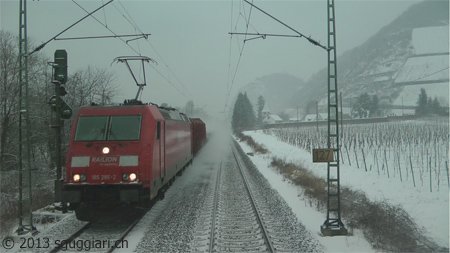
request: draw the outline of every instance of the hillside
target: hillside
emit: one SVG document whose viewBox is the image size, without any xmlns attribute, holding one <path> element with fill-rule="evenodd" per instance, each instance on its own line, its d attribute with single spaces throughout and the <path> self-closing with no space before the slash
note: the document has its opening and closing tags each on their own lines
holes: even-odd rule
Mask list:
<svg viewBox="0 0 450 253">
<path fill-rule="evenodd" d="M 284 73 L 276 73 L 270 75 L 264 76 L 257 79 L 246 86 L 239 90 L 240 93 L 247 93 L 249 99 L 252 103 L 256 111 L 258 97 L 262 96 L 272 112 L 278 113 L 282 112 L 286 108 L 290 106 L 286 98 L 288 98 L 293 94 L 297 93 L 304 88 L 304 81 L 294 76 Z"/>
<path fill-rule="evenodd" d="M 390 24 L 384 27 L 367 41 L 362 45 L 344 53 L 338 57 L 338 78 L 339 88 L 343 95 L 343 106 L 349 106 L 351 98 L 356 97 L 365 92 L 378 95 L 381 104 L 392 104 L 396 101 L 403 89 L 403 85 L 395 85 L 395 75 L 415 52 L 412 42 L 412 36 L 414 28 L 444 26 L 448 25 L 449 21 L 449 1 L 426 1 L 412 6 Z M 314 75 L 306 84 L 302 92 L 293 95 L 289 100 L 292 107 L 299 101 L 304 101 L 303 107 L 310 101 L 318 100 L 325 104 L 327 81 L 327 70 L 323 69 Z M 408 103 L 414 105 L 418 94 Z"/>
</svg>

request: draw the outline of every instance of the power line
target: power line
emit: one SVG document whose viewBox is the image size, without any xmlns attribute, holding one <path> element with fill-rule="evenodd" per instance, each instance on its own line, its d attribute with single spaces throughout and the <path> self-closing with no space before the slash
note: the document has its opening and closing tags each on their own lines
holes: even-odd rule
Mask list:
<svg viewBox="0 0 450 253">
<path fill-rule="evenodd" d="M 95 20 L 103 26 L 109 31 L 116 36 L 118 35 L 95 17 L 90 14 L 87 16 L 92 16 Z M 116 38 L 118 38 L 134 51 L 136 54 L 141 55 L 141 53 L 136 51 L 136 50 L 123 40 L 122 38 L 118 37 Z M 76 4 L 78 6 L 84 11 L 88 13 L 90 13 L 79 4 L 74 0 L 71 1 Z M 110 3 L 114 0 L 111 0 L 111 1 L 107 3 Z"/>
<path fill-rule="evenodd" d="M 267 37 L 271 36 L 275 37 L 289 37 L 300 38 L 303 36 L 297 35 L 290 35 L 274 34 L 269 34 L 253 33 L 230 33 L 228 34 L 235 35 L 245 35 L 262 36 L 264 40 L 266 36 Z M 247 39 L 247 41 L 249 40 L 251 39 Z"/>
<path fill-rule="evenodd" d="M 138 38 L 132 39 L 133 40 L 143 38 L 147 39 L 150 34 L 134 34 L 132 35 L 121 35 L 103 36 L 97 36 L 79 37 L 60 38 L 55 38 L 54 40 L 69 40 L 88 39 L 94 39 L 111 38 L 130 37 L 134 37 L 139 36 Z M 130 41 L 129 39 L 127 42 Z"/>
<path fill-rule="evenodd" d="M 35 52 L 39 51 L 40 50 L 45 47 L 46 44 L 55 39 L 60 35 L 68 30 L 74 26 L 79 23 L 86 18 L 90 16 L 110 3 L 115 0 L 110 0 L 110 1 L 96 9 L 92 12 L 85 16 L 73 24 L 62 31 L 52 38 L 47 41 L 36 48 L 30 53 L 27 55 L 29 56 Z"/>
<path fill-rule="evenodd" d="M 239 57 L 238 60 L 231 83 L 227 92 L 225 103 L 225 106 L 227 106 L 229 97 L 231 94 L 231 92 L 235 82 L 237 74 L 239 68 L 243 53 L 245 47 L 246 37 L 245 38 L 243 42 L 242 48 L 240 48 L 239 44 L 239 40 L 237 40 L 238 42 L 238 46 L 240 49 Z M 251 15 L 252 11 L 252 7 L 250 8 L 249 15 L 248 19 L 246 18 L 245 9 L 244 7 L 243 10 L 244 14 L 242 14 L 241 4 L 240 6 L 239 15 L 238 14 L 238 19 L 235 26 L 235 31 L 237 30 L 237 26 L 239 22 L 239 20 L 241 16 L 245 19 L 246 23 L 246 32 L 248 32 L 248 27 L 249 29 Z M 230 56 L 231 54 L 231 45 L 232 37 L 231 35 L 230 42 Z M 231 55 L 230 58 L 229 69 L 231 68 Z M 256 30 L 252 25 L 252 28 Z M 229 70 L 229 75 L 231 74 Z M 233 8 L 232 11 L 233 13 Z M 228 84 L 227 87 L 228 89 Z"/>
<path fill-rule="evenodd" d="M 325 46 L 322 45 L 317 41 L 309 37 L 307 37 L 301 33 L 294 29 L 278 19 L 266 12 L 260 8 L 251 3 L 246 0 L 244 0 L 244 1 L 257 9 L 268 16 L 275 20 L 283 25 L 306 39 L 311 43 L 316 46 L 318 46 L 328 51 L 331 50 Z"/>
<path fill-rule="evenodd" d="M 192 97 L 194 96 L 192 94 L 181 81 L 175 73 L 169 66 L 162 56 L 159 53 L 153 45 L 147 39 L 147 42 L 150 46 L 155 52 L 164 64 L 165 66 L 172 74 L 185 91 Z M 141 29 L 139 27 L 132 17 L 125 8 L 119 0 L 119 3 L 127 15 L 130 17 L 131 21 L 125 17 L 125 16 L 113 3 L 113 5 L 133 27 L 142 33 Z M 168 80 L 168 79 L 164 77 L 164 79 Z M 173 84 L 169 81 L 172 86 Z M 191 99 L 190 99 L 188 100 L 193 100 Z"/>
<path fill-rule="evenodd" d="M 139 28 L 135 22 L 134 26 L 129 19 L 127 19 L 125 15 L 113 4 L 116 8 L 129 23 L 136 29 L 140 32 L 141 32 L 144 37 L 149 44 L 155 51 L 157 54 L 161 59 L 169 70 L 176 76 L 173 72 L 168 66 L 167 64 L 161 56 L 151 44 L 147 41 L 148 36 L 142 32 Z M 118 38 L 123 42 L 138 55 L 141 56 L 141 53 L 139 48 L 139 52 L 130 45 L 125 40 L 121 39 L 118 35 L 99 20 L 93 16 L 92 16 L 95 20 L 112 33 L 115 35 L 112 37 L 116 37 Z M 173 87 L 185 97 L 189 100 L 192 100 L 189 98 L 181 91 L 169 80 L 159 71 L 154 67 L 155 66 L 150 65 L 155 71 Z M 79 7 L 86 12 L 89 12 L 85 9 L 79 4 L 73 0 L 72 1 Z M 129 15 L 127 11 L 125 9 L 125 12 Z M 111 0 L 109 3 L 113 1 L 114 0 Z M 131 18 L 133 22 L 135 21 Z"/>
</svg>

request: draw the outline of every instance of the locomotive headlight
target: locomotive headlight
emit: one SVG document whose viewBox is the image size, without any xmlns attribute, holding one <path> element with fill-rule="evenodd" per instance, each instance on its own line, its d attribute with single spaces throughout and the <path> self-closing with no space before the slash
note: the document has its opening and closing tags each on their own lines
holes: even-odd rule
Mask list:
<svg viewBox="0 0 450 253">
<path fill-rule="evenodd" d="M 129 179 L 129 175 L 127 174 L 123 174 L 122 177 L 123 180 L 128 181 Z"/>
<path fill-rule="evenodd" d="M 102 149 L 102 153 L 105 154 L 109 154 L 110 150 L 109 147 L 105 147 Z"/>
<path fill-rule="evenodd" d="M 129 176 L 129 180 L 131 181 L 135 181 L 137 179 L 137 175 L 135 173 L 131 173 Z"/>
<path fill-rule="evenodd" d="M 73 181 L 76 182 L 85 182 L 87 178 L 86 175 L 87 174 L 77 174 L 73 175 Z"/>
</svg>

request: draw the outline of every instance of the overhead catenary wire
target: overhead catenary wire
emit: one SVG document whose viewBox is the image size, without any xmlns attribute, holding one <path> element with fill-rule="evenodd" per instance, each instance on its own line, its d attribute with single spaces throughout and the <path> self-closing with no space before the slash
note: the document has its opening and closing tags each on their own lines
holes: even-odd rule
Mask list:
<svg viewBox="0 0 450 253">
<path fill-rule="evenodd" d="M 322 48 L 327 51 L 331 50 L 331 49 L 321 44 L 316 40 L 312 39 L 311 37 L 307 37 L 303 34 L 276 18 L 260 8 L 253 4 L 253 0 L 252 0 L 251 4 L 248 0 L 242 0 L 245 2 L 276 21 L 298 34 L 298 36 L 294 35 L 267 34 L 260 34 L 259 32 L 255 33 L 248 33 L 248 29 L 250 21 L 250 15 L 252 10 L 250 8 L 249 17 L 246 21 L 246 29 L 245 33 L 237 33 L 237 25 L 239 17 L 235 27 L 234 32 L 230 32 L 231 38 L 234 34 L 239 35 L 245 35 L 244 42 L 240 54 L 234 76 L 231 82 L 231 86 L 230 87 L 227 85 L 228 90 L 226 98 L 225 106 L 227 106 L 228 100 L 235 80 L 238 68 L 239 68 L 240 62 L 242 55 L 243 49 L 245 46 L 245 42 L 251 40 L 259 38 L 263 38 L 265 40 L 266 36 L 283 37 L 289 37 L 304 38 L 314 45 Z M 247 35 L 254 35 L 259 37 L 247 39 Z M 229 68 L 231 68 L 231 56 L 230 58 Z M 242 14 L 240 8 L 240 17 Z M 231 53 L 231 44 L 230 46 L 230 55 Z M 255 27 L 250 24 L 253 28 Z M 233 13 L 233 7 L 232 10 Z M 244 10 L 245 13 L 245 7 Z M 245 16 L 244 17 L 245 20 Z"/>
<path fill-rule="evenodd" d="M 189 92 L 179 80 L 175 74 L 170 68 L 161 56 L 148 40 L 147 37 L 137 25 L 132 18 L 125 9 L 124 9 L 126 13 L 130 16 L 130 19 L 127 18 L 113 3 L 113 5 L 119 12 L 133 27 L 139 31 L 153 49 L 164 63 L 165 65 L 172 73 L 182 85 L 186 90 L 188 92 Z M 137 55 L 142 56 L 142 54 L 139 47 L 138 50 L 134 49 L 129 43 L 121 38 L 113 31 L 99 20 L 92 15 L 88 15 L 88 16 L 92 16 L 95 20 L 118 38 L 123 42 L 133 51 L 137 54 Z M 154 67 L 155 66 L 150 65 L 156 72 L 157 73 L 165 80 L 188 100 L 193 100 L 187 96 L 186 95 L 186 94 L 179 89 L 166 77 L 158 70 Z M 85 9 L 79 4 L 73 0 L 72 0 L 76 5 L 86 12 L 89 12 Z M 107 3 L 107 4 L 113 1 L 113 0 Z M 124 8 L 122 4 L 120 5 Z M 131 18 L 132 21 L 130 21 Z"/>
<path fill-rule="evenodd" d="M 232 74 L 231 70 L 231 58 L 232 42 L 233 36 L 231 36 L 230 39 L 230 48 L 229 69 L 229 77 L 233 75 L 233 77 L 230 84 L 228 85 L 227 83 L 227 93 L 225 98 L 224 111 L 225 113 L 227 106 L 229 109 L 228 105 L 228 101 L 231 94 L 232 89 L 234 85 L 235 80 L 240 63 L 240 62 L 242 55 L 244 49 L 245 41 L 241 49 L 238 38 L 237 40 L 237 44 L 239 49 L 239 56 L 237 64 L 235 69 L 234 74 Z M 245 7 L 243 8 L 241 3 L 239 6 L 239 12 L 238 17 L 236 21 L 236 23 L 234 27 L 234 31 L 237 31 L 237 26 L 241 17 L 243 17 L 246 21 L 247 24 L 247 20 L 245 17 L 242 13 L 242 7 L 245 13 Z M 233 14 L 234 9 L 232 4 L 232 11 L 231 11 Z M 231 26 L 233 26 L 232 23 L 232 19 L 231 22 Z M 228 80 L 229 83 L 229 78 Z"/>
<path fill-rule="evenodd" d="M 94 16 L 91 14 L 87 15 L 89 16 L 93 16 L 91 17 L 95 19 L 95 20 L 109 31 L 116 36 L 117 36 L 117 34 L 109 28 Z M 122 42 L 123 42 L 131 49 L 137 54 L 141 56 L 141 53 L 137 51 L 132 47 L 125 42 L 122 38 L 118 37 Z M 90 13 L 78 3 L 74 0 L 71 1 L 74 3 L 80 8 L 87 13 Z M 107 3 L 114 1 L 112 0 L 111 1 Z"/>
<path fill-rule="evenodd" d="M 238 46 L 240 49 L 239 56 L 235 70 L 233 76 L 231 83 L 227 92 L 226 98 L 225 100 L 224 111 L 226 110 L 225 108 L 228 107 L 228 101 L 232 91 L 236 78 L 237 74 L 241 61 L 243 53 L 245 47 L 246 37 L 245 38 L 243 42 L 242 48 L 240 48 L 238 39 Z M 250 20 L 252 11 L 252 5 L 250 9 L 248 18 L 246 18 L 245 9 L 245 7 L 241 8 L 242 5 L 240 5 L 239 13 L 238 17 L 239 16 L 235 26 L 234 30 L 237 31 L 237 26 L 239 22 L 239 20 L 241 16 L 245 19 L 246 23 L 246 33 L 248 32 L 249 24 L 256 32 L 256 29 L 250 24 Z M 230 55 L 231 53 L 231 41 L 230 42 Z M 229 68 L 231 68 L 231 64 L 230 62 L 229 64 Z M 230 57 L 230 61 L 231 63 L 231 55 Z M 230 39 L 231 40 L 232 40 L 232 35 Z M 230 75 L 230 71 L 229 69 L 229 73 Z M 233 8 L 232 11 L 233 13 Z M 228 84 L 227 87 L 228 89 Z"/>
<path fill-rule="evenodd" d="M 311 43 L 316 46 L 320 47 L 326 50 L 327 51 L 331 50 L 325 46 L 322 45 L 317 41 L 309 37 L 307 37 L 293 28 L 276 18 L 253 4 L 253 0 L 251 4 L 248 0 L 244 0 L 244 1 L 257 9 L 268 16 L 280 23 L 289 29 L 293 31 L 306 39 Z"/>
<path fill-rule="evenodd" d="M 103 11 L 105 22 L 105 26 L 107 27 L 108 26 L 107 21 L 105 9 L 103 7 Z M 103 0 L 102 0 L 102 4 L 103 2 Z"/>
<path fill-rule="evenodd" d="M 114 1 L 115 0 L 110 0 L 110 1 L 105 4 L 104 4 L 96 9 L 90 13 L 88 11 L 88 15 L 85 16 L 79 20 L 62 31 L 50 39 L 46 42 L 42 44 L 36 48 L 30 53 L 27 55 L 29 56 L 34 53 L 40 50 L 45 47 L 48 43 L 55 39 L 62 34 L 85 19 L 104 7 Z"/>
<path fill-rule="evenodd" d="M 109 38 L 113 38 L 128 37 L 132 37 L 141 36 L 137 38 L 134 39 L 146 38 L 147 39 L 150 34 L 133 34 L 131 35 L 120 35 L 102 36 L 95 36 L 79 37 L 75 37 L 59 38 L 53 39 L 56 40 L 72 40 L 89 39 L 94 39 Z"/>
<path fill-rule="evenodd" d="M 193 97 L 193 95 L 181 81 L 175 73 L 170 67 L 164 59 L 152 44 L 147 39 L 147 42 L 150 46 L 155 52 L 164 64 L 164 65 L 170 72 L 180 84 L 187 93 L 189 93 L 190 96 Z M 122 4 L 120 0 L 118 1 L 122 8 L 129 17 L 129 19 L 121 12 L 117 6 L 113 3 L 113 5 L 119 13 L 123 14 L 122 15 L 130 24 L 131 25 L 140 32 L 142 33 L 141 29 L 139 27 L 132 17 L 126 9 Z"/>
</svg>

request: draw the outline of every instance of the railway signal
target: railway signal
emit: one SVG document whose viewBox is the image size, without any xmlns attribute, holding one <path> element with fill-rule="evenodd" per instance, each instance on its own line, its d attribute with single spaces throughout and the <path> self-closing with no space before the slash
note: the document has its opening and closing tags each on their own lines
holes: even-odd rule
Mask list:
<svg viewBox="0 0 450 253">
<path fill-rule="evenodd" d="M 53 123 L 51 127 L 55 129 L 55 158 L 56 168 L 55 191 L 55 202 L 62 202 L 62 182 L 63 184 L 62 173 L 61 142 L 61 136 L 64 123 L 63 120 L 68 119 L 72 116 L 72 110 L 70 107 L 61 97 L 66 95 L 67 93 L 63 84 L 67 83 L 67 54 L 66 50 L 56 50 L 54 56 L 54 62 L 52 63 L 53 69 L 53 80 L 52 82 L 55 86 L 55 95 L 52 96 L 48 102 L 55 114 L 55 118 L 53 119 Z M 62 205 L 63 212 L 67 212 L 67 207 L 63 202 Z"/>
<path fill-rule="evenodd" d="M 53 79 L 60 82 L 61 84 L 65 84 L 67 81 L 67 54 L 66 50 L 56 50 L 54 56 L 54 62 L 56 64 L 52 67 L 54 67 L 54 75 Z"/>
<path fill-rule="evenodd" d="M 60 113 L 59 111 L 60 118 L 65 120 L 70 118 L 72 115 L 72 109 L 64 100 L 60 99 L 59 108 L 60 106 Z M 50 99 L 48 103 L 49 104 L 53 111 L 57 112 L 57 96 L 55 95 L 53 95 Z"/>
</svg>

